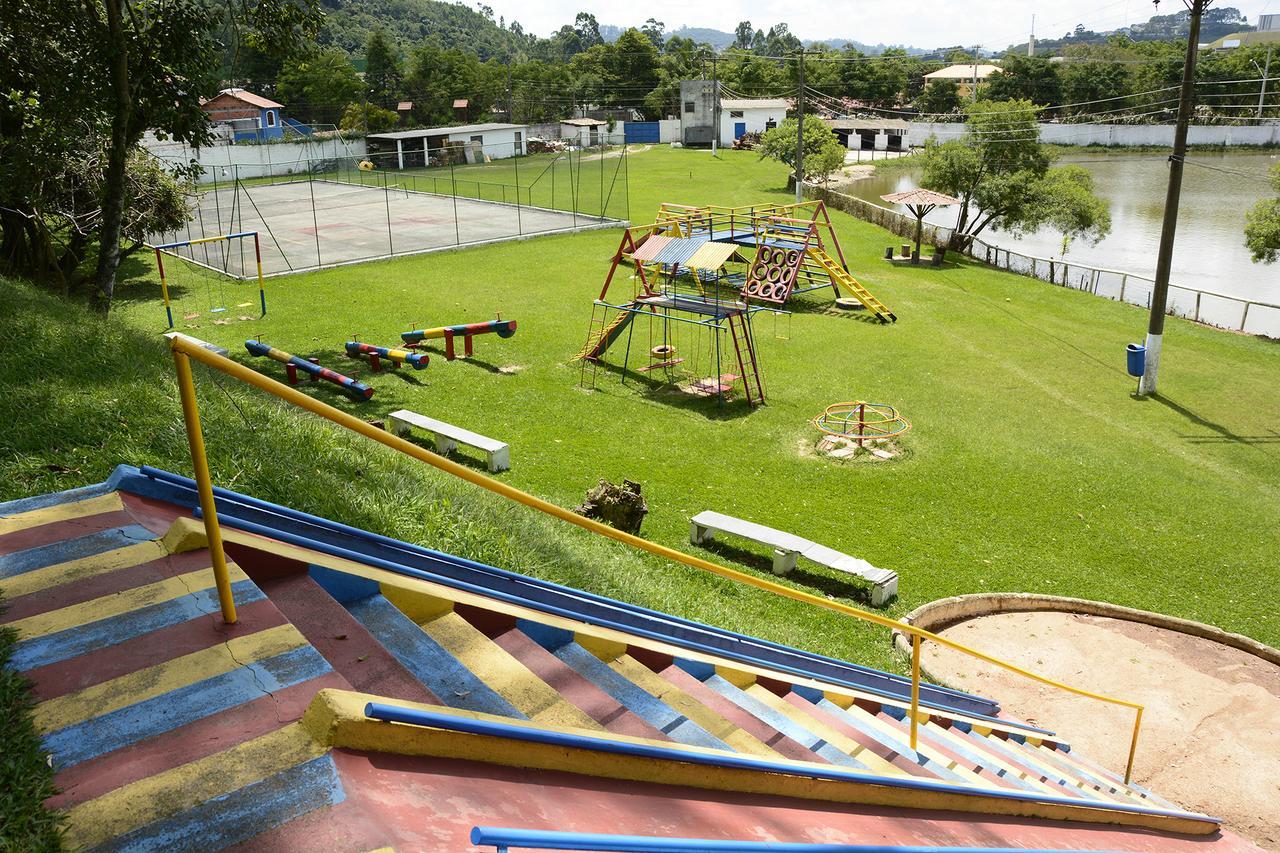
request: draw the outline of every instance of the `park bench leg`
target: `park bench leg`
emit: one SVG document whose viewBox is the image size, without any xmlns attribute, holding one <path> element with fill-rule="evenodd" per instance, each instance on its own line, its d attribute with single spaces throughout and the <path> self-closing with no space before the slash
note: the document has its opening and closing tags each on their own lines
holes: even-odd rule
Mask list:
<svg viewBox="0 0 1280 853">
<path fill-rule="evenodd" d="M 796 568 L 799 554 L 797 551 L 791 551 L 779 549 L 775 549 L 773 561 L 773 573 L 777 575 L 786 575 Z"/>
<path fill-rule="evenodd" d="M 883 606 L 897 596 L 898 580 L 896 577 L 882 584 L 873 585 L 871 592 L 871 601 L 872 605 L 878 607 Z"/>
<path fill-rule="evenodd" d="M 455 441 L 447 436 L 435 432 L 434 437 L 436 448 L 436 452 L 441 455 L 447 455 L 454 452 L 457 446 Z"/>
<path fill-rule="evenodd" d="M 399 437 L 405 437 L 409 436 L 411 429 L 407 423 L 397 418 L 392 417 L 388 417 L 386 424 L 386 430 Z"/>
<path fill-rule="evenodd" d="M 493 473 L 508 470 L 510 466 L 509 455 L 509 447 L 505 446 L 497 450 L 488 453 L 488 470 Z"/>
<path fill-rule="evenodd" d="M 712 540 L 712 532 L 708 529 L 701 526 L 691 521 L 690 540 L 693 545 L 700 545 Z"/>
</svg>

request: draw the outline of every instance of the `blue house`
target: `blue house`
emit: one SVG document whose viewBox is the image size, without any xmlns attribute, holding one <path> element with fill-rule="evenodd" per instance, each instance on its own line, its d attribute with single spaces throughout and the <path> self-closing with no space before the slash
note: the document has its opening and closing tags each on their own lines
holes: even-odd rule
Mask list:
<svg viewBox="0 0 1280 853">
<path fill-rule="evenodd" d="M 240 88 L 229 88 L 221 91 L 217 96 L 204 102 L 202 106 L 212 124 L 229 126 L 234 141 L 279 139 L 283 137 L 286 120 L 282 104 Z"/>
</svg>

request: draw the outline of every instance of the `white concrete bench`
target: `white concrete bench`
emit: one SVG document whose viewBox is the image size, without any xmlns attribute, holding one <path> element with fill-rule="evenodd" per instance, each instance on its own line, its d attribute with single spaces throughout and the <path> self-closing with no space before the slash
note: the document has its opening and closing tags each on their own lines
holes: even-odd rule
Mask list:
<svg viewBox="0 0 1280 853">
<path fill-rule="evenodd" d="M 860 577 L 871 585 L 871 604 L 881 606 L 897 595 L 898 579 L 896 572 L 876 568 L 866 561 L 818 544 L 793 534 L 712 511 L 704 511 L 692 518 L 690 538 L 693 544 L 701 545 L 711 540 L 715 532 L 727 533 L 761 543 L 774 549 L 773 572 L 784 576 L 794 569 L 800 556 L 820 565 Z"/>
<path fill-rule="evenodd" d="M 387 416 L 387 429 L 397 435 L 405 436 L 415 427 L 433 434 L 437 452 L 443 455 L 453 452 L 459 443 L 473 447 L 485 453 L 487 458 L 487 467 L 490 472 L 497 472 L 509 469 L 510 465 L 509 445 L 437 419 L 431 418 L 409 410 L 398 410 Z"/>
</svg>

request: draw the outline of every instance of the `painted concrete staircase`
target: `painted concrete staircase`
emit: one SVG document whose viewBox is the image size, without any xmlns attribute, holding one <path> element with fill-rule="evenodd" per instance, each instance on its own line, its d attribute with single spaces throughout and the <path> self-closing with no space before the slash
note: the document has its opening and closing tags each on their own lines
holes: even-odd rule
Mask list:
<svg viewBox="0 0 1280 853">
<path fill-rule="evenodd" d="M 118 493 L 94 487 L 0 505 L 0 588 L 7 606 L 0 623 L 19 633 L 10 665 L 33 682 L 34 714 L 60 790 L 47 805 L 68 811 L 68 849 L 221 849 L 314 810 L 343 801 L 345 794 L 332 758 L 296 722 L 319 689 L 350 687 L 236 564 L 229 567 L 241 621 L 233 627 L 221 625 L 207 550 L 173 553 L 163 540 L 129 514 Z"/>
<path fill-rule="evenodd" d="M 960 786 L 1139 807 L 1178 808 L 1071 752 L 1066 745 L 1021 734 L 1017 730 L 934 713 L 919 728 L 919 749 L 910 749 L 908 711 L 903 705 L 845 691 L 828 691 L 753 675 L 743 670 L 682 658 L 467 606 L 397 591 L 394 602 L 379 592 L 345 601 L 346 608 L 445 706 L 565 729 L 616 734 L 756 756 L 840 766 L 887 777 L 926 779 Z"/>
</svg>

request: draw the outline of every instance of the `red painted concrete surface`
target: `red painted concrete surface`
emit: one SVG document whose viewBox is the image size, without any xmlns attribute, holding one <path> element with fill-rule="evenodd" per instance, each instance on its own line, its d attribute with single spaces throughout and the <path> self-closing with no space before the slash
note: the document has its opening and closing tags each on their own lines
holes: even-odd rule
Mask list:
<svg viewBox="0 0 1280 853">
<path fill-rule="evenodd" d="M 333 753 L 347 794 L 346 802 L 305 816 L 241 845 L 238 850 L 307 851 L 365 851 L 389 845 L 399 853 L 475 850 L 468 841 L 471 826 L 486 825 L 601 833 L 788 842 L 1060 848 L 1086 850 L 1234 853 L 1259 849 L 1229 832 L 1210 838 L 1177 836 L 1083 824 L 994 817 L 949 812 L 816 803 L 803 800 L 607 780 L 556 772 L 532 771 L 458 760 L 415 758 L 338 750 Z"/>
</svg>

